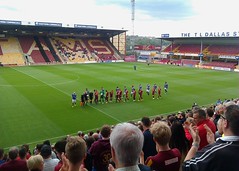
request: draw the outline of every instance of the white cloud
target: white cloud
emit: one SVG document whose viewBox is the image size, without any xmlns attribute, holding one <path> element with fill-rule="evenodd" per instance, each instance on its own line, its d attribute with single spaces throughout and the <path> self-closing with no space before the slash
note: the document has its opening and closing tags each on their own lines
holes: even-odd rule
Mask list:
<svg viewBox="0 0 239 171">
<path fill-rule="evenodd" d="M 96 0 L 69 0 L 65 1 L 51 0 L 42 0 L 37 2 L 30 0 L 0 0 L 0 12 L 1 14 L 0 19 L 12 20 L 35 21 L 55 22 L 85 24 L 97 25 L 101 27 L 107 28 L 122 29 L 120 28 L 129 29 L 128 34 L 132 34 L 131 7 L 130 1 L 128 0 L 128 7 L 126 1 L 124 1 L 124 5 L 117 5 L 117 1 L 108 1 L 102 5 L 97 5 Z M 159 36 L 163 33 L 181 32 L 204 31 L 212 30 L 216 31 L 234 30 L 239 28 L 239 24 L 236 20 L 237 10 L 236 0 L 219 1 L 217 0 L 185 0 L 185 3 L 189 3 L 193 13 L 192 15 L 183 19 L 160 20 L 160 16 L 153 16 L 152 13 L 142 9 L 136 9 L 139 5 L 140 1 L 136 1 L 134 29 L 135 35 L 152 36 Z M 159 3 L 159 0 L 154 2 Z M 162 10 L 169 10 L 167 9 L 159 9 Z M 160 1 L 162 4 L 164 1 Z"/>
</svg>

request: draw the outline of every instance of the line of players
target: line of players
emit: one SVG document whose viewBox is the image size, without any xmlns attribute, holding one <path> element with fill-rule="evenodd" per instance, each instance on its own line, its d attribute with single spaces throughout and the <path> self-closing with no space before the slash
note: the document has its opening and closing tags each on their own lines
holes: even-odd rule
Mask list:
<svg viewBox="0 0 239 171">
<path fill-rule="evenodd" d="M 122 91 L 117 85 L 115 92 L 115 99 L 112 98 L 114 97 L 114 92 L 112 89 L 111 91 L 105 90 L 104 89 L 102 86 L 101 89 L 98 93 L 98 90 L 90 91 L 86 88 L 85 92 L 81 95 L 80 106 L 83 106 L 87 104 L 88 103 L 92 104 L 93 102 L 96 104 L 100 103 L 105 104 L 103 103 L 113 102 L 113 99 L 116 103 L 121 102 L 126 102 L 130 100 L 129 96 L 129 92 L 126 86 L 124 86 L 124 90 Z M 152 88 L 152 97 L 154 100 L 157 96 L 157 99 L 162 97 L 161 94 L 161 87 L 154 84 Z M 131 97 L 133 101 L 136 101 L 136 97 L 137 91 L 133 84 L 131 87 L 130 97 Z M 141 84 L 140 83 L 138 90 L 138 92 L 139 96 L 138 101 L 142 101 L 143 99 L 143 89 Z M 72 107 L 76 106 L 77 96 L 75 92 L 72 95 Z M 146 87 L 146 92 L 149 97 L 150 94 L 150 84 L 147 84 Z M 164 89 L 165 95 L 168 91 L 168 84 L 166 81 L 164 84 Z"/>
</svg>

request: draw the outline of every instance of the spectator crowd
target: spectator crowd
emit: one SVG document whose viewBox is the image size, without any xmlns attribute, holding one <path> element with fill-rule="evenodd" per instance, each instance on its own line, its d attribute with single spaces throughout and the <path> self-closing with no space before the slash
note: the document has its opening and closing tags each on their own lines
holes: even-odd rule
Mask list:
<svg viewBox="0 0 239 171">
<path fill-rule="evenodd" d="M 31 151 L 26 143 L 20 147 L 11 147 L 7 153 L 2 149 L 0 149 L 0 171 L 97 171 L 148 171 L 152 170 L 159 171 L 226 171 L 239 171 L 239 165 L 239 99 L 234 99 L 222 101 L 219 98 L 214 105 L 206 107 L 199 106 L 195 103 L 186 111 L 179 111 L 178 113 L 167 115 L 166 117 L 158 116 L 151 118 L 144 116 L 141 120 L 136 122 L 130 121 L 126 123 L 122 123 L 112 126 L 106 124 L 101 127 L 101 129 L 94 132 L 85 133 L 80 131 L 74 136 L 67 136 L 52 144 L 48 139 L 41 144 L 37 144 L 35 148 Z"/>
</svg>

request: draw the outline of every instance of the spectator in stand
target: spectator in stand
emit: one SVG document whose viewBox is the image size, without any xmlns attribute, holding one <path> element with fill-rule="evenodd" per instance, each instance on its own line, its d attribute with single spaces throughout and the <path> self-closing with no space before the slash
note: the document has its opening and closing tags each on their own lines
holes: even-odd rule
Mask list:
<svg viewBox="0 0 239 171">
<path fill-rule="evenodd" d="M 191 109 L 188 109 L 185 113 L 185 117 L 188 118 L 189 117 L 193 117 L 193 114 Z"/>
<path fill-rule="evenodd" d="M 158 153 L 154 156 L 149 156 L 146 161 L 145 163 L 146 165 L 151 167 L 152 170 L 159 171 L 179 171 L 180 167 L 181 155 L 180 151 L 176 148 L 172 149 L 169 146 L 169 144 L 171 136 L 171 132 L 170 128 L 166 122 L 162 121 L 158 121 L 157 123 L 153 124 L 153 125 L 150 129 L 151 132 L 153 136 L 153 138 L 156 143 L 156 148 Z"/>
<path fill-rule="evenodd" d="M 223 136 L 223 128 L 222 130 L 223 126 L 223 123 L 221 118 L 220 118 L 217 123 L 217 130 L 215 134 L 215 139 L 219 138 Z"/>
<path fill-rule="evenodd" d="M 68 137 L 66 146 L 65 150 L 65 154 L 62 154 L 62 158 L 63 164 L 60 171 L 86 171 L 88 170 L 84 169 L 83 162 L 85 158 L 86 154 L 86 148 L 87 150 L 86 144 L 84 139 L 78 136 L 74 136 L 72 137 Z"/>
<path fill-rule="evenodd" d="M 195 123 L 193 117 L 187 117 L 187 118 L 183 125 L 185 133 L 186 138 L 187 138 L 190 143 L 191 146 L 192 141 L 192 137 L 190 133 L 189 132 L 189 127 L 191 123 L 194 127 L 195 125 Z"/>
<path fill-rule="evenodd" d="M 160 116 L 156 116 L 154 119 L 154 123 L 155 123 L 162 120 L 162 117 Z"/>
<path fill-rule="evenodd" d="M 214 120 L 213 116 L 214 114 L 214 110 L 213 109 L 209 107 L 210 108 L 206 108 L 205 110 L 207 119 L 211 120 L 212 122 Z"/>
<path fill-rule="evenodd" d="M 40 154 L 41 149 L 43 145 L 44 144 L 37 144 L 34 150 L 33 151 L 34 156 L 35 155 Z"/>
<path fill-rule="evenodd" d="M 151 122 L 149 118 L 147 117 L 143 117 L 141 120 L 141 121 L 143 128 L 144 142 L 142 150 L 143 150 L 144 156 L 144 161 L 146 161 L 146 160 L 149 156 L 153 156 L 157 154 L 156 147 L 156 145 L 153 139 L 153 135 L 151 133 L 149 129 L 151 125 Z"/>
<path fill-rule="evenodd" d="M 100 137 L 99 138 L 99 133 L 95 132 L 96 133 L 93 133 L 92 137 L 93 137 L 96 142 Z"/>
<path fill-rule="evenodd" d="M 0 165 L 1 165 L 6 162 L 4 159 L 4 149 L 0 148 Z"/>
<path fill-rule="evenodd" d="M 211 144 L 199 151 L 197 151 L 199 146 L 200 141 L 200 137 L 197 128 L 196 130 L 190 127 L 190 131 L 192 135 L 193 139 L 193 144 L 186 157 L 183 166 L 184 171 L 224 171 L 239 171 L 239 154 L 238 156 L 239 150 L 239 106 L 235 105 L 231 105 L 225 108 L 225 113 L 221 115 L 222 122 L 222 126 L 224 137 L 219 138 L 215 143 L 214 140 L 214 134 L 206 125 L 205 128 L 207 131 L 207 136 L 208 140 Z"/>
<path fill-rule="evenodd" d="M 125 123 L 121 124 L 117 124 L 114 128 L 111 134 L 110 139 L 112 158 L 116 168 L 116 171 L 150 171 L 150 167 L 149 169 L 146 165 L 138 164 L 139 162 L 141 152 L 143 145 L 144 138 L 141 130 L 136 126 L 130 123 Z M 109 171 L 113 171 L 115 170 L 111 164 L 110 163 L 109 170 Z"/>
<path fill-rule="evenodd" d="M 225 106 L 226 107 L 230 105 L 236 105 L 236 103 L 232 100 L 227 100 L 224 104 L 223 102 L 224 108 L 225 110 Z"/>
<path fill-rule="evenodd" d="M 108 171 L 108 167 L 109 161 L 111 157 L 110 139 L 111 127 L 108 125 L 103 125 L 100 132 L 101 138 L 97 141 L 96 141 L 92 144 L 90 150 L 89 148 L 89 153 L 90 153 L 93 159 L 93 166 L 96 171 Z"/>
<path fill-rule="evenodd" d="M 27 161 L 27 166 L 29 170 L 30 171 L 43 171 L 44 161 L 43 157 L 40 155 L 33 155 L 35 156 L 31 156 Z"/>
<path fill-rule="evenodd" d="M 25 145 L 21 145 L 23 146 L 21 147 L 26 149 L 26 159 L 29 159 L 31 157 L 31 153 L 29 147 L 29 145 L 27 144 L 23 144 Z"/>
<path fill-rule="evenodd" d="M 190 143 L 188 139 L 186 137 L 184 129 L 182 123 L 179 121 L 174 121 L 171 126 L 171 130 L 172 134 L 170 139 L 169 146 L 171 149 L 176 148 L 180 151 L 182 157 L 181 158 L 180 164 L 182 164 L 190 148 Z"/>
<path fill-rule="evenodd" d="M 87 146 L 87 152 L 86 157 L 84 161 L 84 165 L 85 167 L 88 171 L 92 171 L 93 165 L 93 160 L 91 154 L 90 155 L 89 150 L 91 146 L 95 141 L 94 137 L 93 136 L 89 136 L 85 141 Z"/>
<path fill-rule="evenodd" d="M 220 104 L 222 104 L 221 98 L 220 100 L 219 98 L 216 102 L 216 106 Z"/>
<path fill-rule="evenodd" d="M 216 106 L 215 109 L 214 120 L 213 121 L 216 126 L 217 124 L 217 123 L 222 113 L 223 115 L 225 106 L 222 104 L 220 104 Z"/>
<path fill-rule="evenodd" d="M 204 127 L 204 123 L 205 124 L 213 131 L 214 135 L 216 131 L 216 127 L 214 123 L 208 119 L 206 118 L 206 114 L 204 110 L 202 109 L 196 109 L 198 110 L 194 110 L 193 113 L 194 122 L 197 127 L 201 141 L 200 140 L 199 150 L 206 146 L 207 144 L 208 146 L 207 137 L 206 138 L 207 134 L 207 133 Z M 191 141 L 192 143 L 192 138 Z"/>
<path fill-rule="evenodd" d="M 9 157 L 9 161 L 4 163 L 5 164 L 0 165 L 0 171 L 28 171 L 26 160 L 18 160 L 17 158 L 19 154 L 19 149 L 17 147 L 14 147 L 10 148 L 8 155 Z"/>
<path fill-rule="evenodd" d="M 77 134 L 79 137 L 83 138 L 85 134 L 81 131 L 78 131 Z"/>
<path fill-rule="evenodd" d="M 49 140 L 45 140 L 43 143 L 43 145 L 48 145 L 52 148 L 51 144 Z M 52 151 L 51 158 L 53 159 L 57 158 L 56 153 L 55 154 L 54 150 L 50 150 Z"/>
<path fill-rule="evenodd" d="M 53 159 L 51 158 L 52 152 L 51 146 L 46 144 L 44 144 L 41 149 L 41 153 L 40 153 L 42 156 L 44 160 L 44 167 L 43 171 L 54 171 L 54 169 L 58 163 L 59 161 L 59 159 L 55 159 L 57 158 Z"/>
<path fill-rule="evenodd" d="M 19 158 L 22 160 L 27 160 L 26 157 L 27 153 L 25 147 L 21 147 L 19 150 Z"/>
<path fill-rule="evenodd" d="M 179 111 L 177 115 L 177 119 L 179 120 L 182 125 L 186 120 L 185 112 Z"/>
<path fill-rule="evenodd" d="M 66 139 L 62 139 L 62 140 L 57 141 L 54 146 L 54 147 L 57 157 L 59 160 L 58 164 L 55 166 L 54 171 L 58 171 L 61 169 L 63 162 L 62 164 L 62 159 L 61 157 L 64 152 L 65 154 L 65 148 L 67 141 L 66 143 Z"/>
</svg>

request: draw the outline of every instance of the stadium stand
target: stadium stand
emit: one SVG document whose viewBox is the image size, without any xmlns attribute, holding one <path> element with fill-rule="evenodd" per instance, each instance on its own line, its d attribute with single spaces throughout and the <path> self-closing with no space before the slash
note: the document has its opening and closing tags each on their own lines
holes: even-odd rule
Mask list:
<svg viewBox="0 0 239 171">
<path fill-rule="evenodd" d="M 208 48 L 208 50 L 209 54 L 216 55 L 229 55 L 227 56 L 231 55 L 238 56 L 239 54 L 239 50 L 238 45 L 210 45 Z"/>
<path fill-rule="evenodd" d="M 162 48 L 161 54 L 165 56 L 166 54 L 166 59 L 165 57 L 160 60 L 159 63 L 170 64 L 174 65 L 195 66 L 201 66 L 205 68 L 216 68 L 237 69 L 238 61 L 236 60 L 236 56 L 239 56 L 239 52 L 238 43 L 234 42 L 235 40 L 231 44 L 230 40 L 226 40 L 222 39 L 213 41 L 211 38 L 205 39 L 203 43 L 199 40 L 192 39 L 191 42 L 187 39 L 180 39 L 180 37 L 177 41 L 170 44 L 163 49 Z"/>
<path fill-rule="evenodd" d="M 204 63 L 201 65 L 206 66 L 221 67 L 233 69 L 235 69 L 235 68 L 237 64 L 235 63 L 220 62 L 217 62 L 216 61 L 212 62 Z"/>
<path fill-rule="evenodd" d="M 107 40 L 101 39 L 102 40 L 98 39 L 84 39 L 83 41 L 87 48 L 90 52 L 97 52 L 95 53 L 102 61 L 109 60 L 116 60 L 117 58 L 115 57 L 115 53 L 111 46 L 108 44 Z"/>
<path fill-rule="evenodd" d="M 45 61 L 45 60 L 40 52 L 39 48 L 34 40 L 34 37 L 32 36 L 22 36 L 18 37 L 18 39 L 19 41 L 24 54 L 25 54 L 31 57 L 34 63 L 45 63 L 48 61 Z"/>
<path fill-rule="evenodd" d="M 200 52 L 200 45 L 190 44 L 187 44 L 179 46 L 178 51 L 181 53 L 192 53 L 199 54 Z"/>
<path fill-rule="evenodd" d="M 126 30 L 101 29 L 94 25 L 82 25 L 78 24 L 73 26 L 63 26 L 62 23 L 54 23 L 24 22 L 20 23 L 13 21 L 2 20 L 0 30 L 1 35 L 0 38 L 0 47 L 1 65 L 9 64 L 18 65 L 26 65 L 30 64 L 39 65 L 43 64 L 74 63 L 93 63 L 98 61 L 102 62 L 106 60 L 108 61 L 115 60 L 122 60 L 125 53 Z M 13 43 L 9 41 L 9 37 L 14 38 L 16 43 L 19 47 L 13 49 L 18 49 L 20 52 L 6 52 L 9 51 L 5 46 L 7 41 L 11 49 Z M 6 53 L 12 57 L 18 53 L 22 55 L 22 62 L 17 62 L 20 60 L 7 60 Z M 9 22 L 14 24 L 9 24 Z"/>
<path fill-rule="evenodd" d="M 167 64 L 171 61 L 168 59 L 162 59 L 158 62 L 160 63 L 163 64 Z"/>
<path fill-rule="evenodd" d="M 24 65 L 25 63 L 22 53 L 22 51 L 19 45 L 19 44 L 18 40 L 14 37 L 8 37 L 10 38 L 6 38 L 2 41 L 0 41 L 0 62 L 4 65 Z"/>
<path fill-rule="evenodd" d="M 223 101 L 216 101 L 216 103 L 211 105 L 207 107 L 203 106 L 203 107 L 196 105 L 190 106 L 187 110 L 176 113 L 172 113 L 165 116 L 161 115 L 151 117 L 149 122 L 154 126 L 159 123 L 163 121 L 168 125 L 173 135 L 175 133 L 175 137 L 170 135 L 169 139 L 170 143 L 166 149 L 171 149 L 175 148 L 182 154 L 183 145 L 187 145 L 185 153 L 183 159 L 188 160 L 188 155 L 190 152 L 189 148 L 197 148 L 196 152 L 198 149 L 198 144 L 196 146 L 194 141 L 192 142 L 191 130 L 192 125 L 189 126 L 197 120 L 194 118 L 199 110 L 204 111 L 205 109 L 205 115 L 201 112 L 203 114 L 203 118 L 196 118 L 201 119 L 200 124 L 195 125 L 198 129 L 205 124 L 209 127 L 210 123 L 217 127 L 218 131 L 216 133 L 210 132 L 205 128 L 208 133 L 213 134 L 210 138 L 207 139 L 207 143 L 212 144 L 216 141 L 222 141 L 223 139 L 220 140 L 216 139 L 216 135 L 220 137 L 224 136 L 228 136 L 227 132 L 223 132 L 222 125 L 216 123 L 220 119 L 225 121 L 225 113 L 227 112 L 227 115 L 238 115 L 239 97 L 234 99 L 226 99 Z M 95 132 L 91 130 L 88 132 L 77 131 L 79 132 L 75 135 L 71 135 L 63 136 L 61 141 L 68 141 L 73 137 L 78 136 L 82 138 L 86 141 L 87 149 L 89 150 L 93 146 L 94 142 L 98 143 L 99 142 L 106 141 L 102 137 L 103 133 L 105 136 L 106 132 L 98 132 L 98 128 Z M 28 154 L 28 158 L 39 154 L 42 155 L 46 146 L 42 149 L 44 142 L 48 141 L 50 144 L 50 140 L 46 140 L 41 144 L 37 144 L 31 155 L 30 149 L 27 150 Z M 7 162 L 10 156 L 3 158 L 4 154 L 3 149 L 0 160 L 0 169 L 1 169 L 10 163 Z M 92 158 L 88 158 L 91 156 L 87 156 L 87 159 L 84 160 L 85 167 L 88 166 L 87 169 L 92 171 L 93 162 Z M 60 148 L 64 148 L 66 143 L 61 144 L 63 145 L 56 148 L 47 146 L 50 158 L 52 155 L 51 149 L 56 153 L 57 153 L 56 149 Z M 135 120 L 136 121 L 128 121 L 135 125 L 143 132 L 143 122 Z M 155 167 L 146 161 L 148 160 L 142 160 L 143 156 L 141 156 L 140 164 L 144 164 L 145 161 L 151 167 Z M 214 117 L 209 117 L 208 112 L 207 114 L 206 109 L 211 109 Z M 175 140 L 179 140 L 177 136 L 179 135 L 180 133 L 180 137 L 184 137 L 184 141 L 174 142 Z M 238 167 L 238 162 L 233 162 L 235 163 L 231 163 L 230 167 Z M 233 109 L 233 112 L 229 113 L 225 109 L 230 109 L 229 108 Z M 200 162 L 206 162 L 206 159 L 200 159 Z M 179 160 L 180 164 L 185 164 L 183 160 Z M 109 129 L 115 129 L 113 124 L 112 127 L 107 128 Z M 180 127 L 173 127 L 176 123 Z M 226 153 L 222 149 L 220 154 Z M 62 164 L 56 167 L 61 169 Z M 39 145 L 41 153 L 39 153 Z M 108 158 L 105 162 L 109 162 Z M 210 146 L 204 146 L 206 148 Z M 97 159 L 101 159 L 101 155 L 100 157 Z M 227 169 L 221 169 L 226 171 Z M 202 137 L 199 138 L 202 140 Z M 203 150 L 199 152 L 203 152 Z M 204 122 L 201 121 L 204 120 Z M 157 152 L 160 153 L 160 151 Z"/>
<path fill-rule="evenodd" d="M 192 60 L 186 59 L 182 59 L 182 64 L 185 65 L 197 65 L 201 62 L 198 60 Z"/>
</svg>

